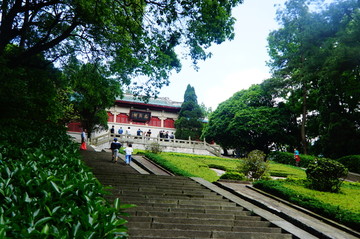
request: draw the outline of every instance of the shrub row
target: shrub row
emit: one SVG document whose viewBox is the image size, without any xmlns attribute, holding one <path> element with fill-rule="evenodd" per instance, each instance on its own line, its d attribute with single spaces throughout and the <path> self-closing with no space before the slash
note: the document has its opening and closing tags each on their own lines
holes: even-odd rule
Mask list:
<svg viewBox="0 0 360 239">
<path fill-rule="evenodd" d="M 294 154 L 288 152 L 284 152 L 274 151 L 272 152 L 270 152 L 267 159 L 272 161 L 277 162 L 282 164 L 295 165 L 295 163 Z M 299 166 L 302 167 L 307 167 L 309 163 L 313 162 L 316 158 L 315 156 L 305 155 L 300 155 L 301 160 L 300 161 Z"/>
<path fill-rule="evenodd" d="M 127 237 L 125 224 L 126 220 L 122 219 L 123 214 L 121 209 L 127 205 L 120 205 L 118 198 L 112 207 L 104 198 L 105 190 L 90 171 L 81 161 L 78 150 L 78 145 L 72 143 L 62 127 L 32 122 L 21 123 L 12 121 L 0 123 L 8 127 L 0 127 L 0 238 L 113 238 L 117 235 L 120 239 Z"/>
<path fill-rule="evenodd" d="M 351 156 L 346 156 L 339 159 L 337 160 L 341 163 L 346 167 L 347 167 L 350 172 L 356 173 L 360 174 L 360 155 L 349 155 Z"/>
<path fill-rule="evenodd" d="M 271 194 L 308 209 L 315 213 L 338 222 L 356 230 L 360 227 L 360 214 L 347 210 L 341 208 L 337 206 L 331 205 L 320 201 L 313 198 L 302 195 L 295 191 L 282 186 L 282 181 L 272 180 L 267 181 L 261 180 L 253 183 L 254 187 L 258 188 Z"/>
<path fill-rule="evenodd" d="M 282 164 L 295 165 L 295 161 L 293 153 L 285 152 L 274 151 L 269 154 L 267 159 L 271 160 L 275 162 L 282 163 Z M 346 167 L 348 168 L 349 172 L 359 173 L 360 175 L 360 155 L 349 155 L 351 156 L 346 156 L 339 159 L 337 161 L 341 163 Z M 300 155 L 301 159 L 299 166 L 307 168 L 309 164 L 310 163 L 314 161 L 317 157 L 308 155 Z"/>
</svg>

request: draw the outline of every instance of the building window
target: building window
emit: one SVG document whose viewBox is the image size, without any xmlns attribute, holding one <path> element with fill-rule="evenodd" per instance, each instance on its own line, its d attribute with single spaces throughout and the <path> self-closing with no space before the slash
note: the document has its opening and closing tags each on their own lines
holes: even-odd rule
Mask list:
<svg viewBox="0 0 360 239">
<path fill-rule="evenodd" d="M 175 128 L 175 121 L 173 119 L 169 118 L 168 117 L 165 121 L 164 119 L 164 127 L 167 128 Z"/>
<path fill-rule="evenodd" d="M 119 123 L 124 123 L 128 124 L 129 122 L 129 118 L 127 114 L 121 113 L 117 115 L 116 118 L 116 122 Z"/>
<path fill-rule="evenodd" d="M 108 122 L 114 122 L 114 115 L 110 112 L 108 112 Z"/>
<path fill-rule="evenodd" d="M 161 127 L 161 120 L 157 117 L 151 117 L 149 124 L 149 126 Z"/>
</svg>

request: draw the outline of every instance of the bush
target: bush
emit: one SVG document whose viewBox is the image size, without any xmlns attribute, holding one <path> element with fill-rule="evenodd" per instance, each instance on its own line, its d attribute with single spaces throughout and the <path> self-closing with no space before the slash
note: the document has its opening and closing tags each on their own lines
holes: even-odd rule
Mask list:
<svg viewBox="0 0 360 239">
<path fill-rule="evenodd" d="M 356 173 L 360 174 L 360 155 L 349 155 L 351 156 L 346 156 L 339 159 L 337 161 L 341 163 L 346 167 L 347 167 L 350 172 Z"/>
<path fill-rule="evenodd" d="M 310 187 L 316 190 L 330 192 L 338 192 L 343 181 L 342 177 L 343 178 L 347 176 L 348 172 L 344 165 L 334 160 L 323 158 L 321 158 L 308 165 L 308 167 L 306 170 L 307 178 L 310 183 Z"/>
<path fill-rule="evenodd" d="M 146 146 L 146 151 L 149 152 L 156 154 L 158 154 L 162 152 L 162 148 L 159 143 L 154 142 L 152 143 L 151 144 Z"/>
<path fill-rule="evenodd" d="M 244 174 L 243 173 L 235 172 L 227 172 L 221 176 L 220 179 L 238 180 L 241 181 L 246 180 L 246 178 Z"/>
<path fill-rule="evenodd" d="M 265 175 L 268 170 L 269 166 L 269 163 L 264 160 L 266 156 L 262 151 L 258 150 L 254 150 L 249 153 L 247 158 L 244 158 L 244 164 L 239 167 L 240 171 L 240 172 L 244 173 L 247 177 L 254 179 L 258 179 Z"/>
<path fill-rule="evenodd" d="M 126 221 L 120 217 L 124 214 L 119 209 L 127 205 L 120 205 L 118 198 L 112 207 L 103 197 L 106 192 L 104 188 L 80 159 L 79 146 L 71 142 L 64 129 L 55 125 L 48 125 L 43 123 L 26 121 L 26 124 L 15 122 L 7 123 L 7 127 L 0 127 L 0 177 L 0 238 L 114 238 L 117 232 L 121 239 L 126 237 Z M 19 135 L 27 135 L 21 139 Z"/>
<path fill-rule="evenodd" d="M 295 165 L 294 153 L 285 152 L 273 151 L 274 152 L 270 152 L 268 156 L 268 160 L 273 160 L 271 161 L 277 162 L 282 164 Z M 307 167 L 309 163 L 313 162 L 317 157 L 308 155 L 300 155 L 301 160 L 300 161 L 299 166 L 302 167 Z"/>
</svg>

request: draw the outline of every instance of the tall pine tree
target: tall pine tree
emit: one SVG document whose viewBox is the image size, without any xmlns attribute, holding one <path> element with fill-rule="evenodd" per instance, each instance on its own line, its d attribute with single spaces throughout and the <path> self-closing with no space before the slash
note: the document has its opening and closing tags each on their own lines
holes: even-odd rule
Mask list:
<svg viewBox="0 0 360 239">
<path fill-rule="evenodd" d="M 188 139 L 189 137 L 196 140 L 200 138 L 202 131 L 203 125 L 202 121 L 204 116 L 199 105 L 198 106 L 197 98 L 194 87 L 189 84 L 185 92 L 184 97 L 184 101 L 181 107 L 178 120 L 175 122 L 176 130 L 175 136 L 179 139 Z"/>
</svg>

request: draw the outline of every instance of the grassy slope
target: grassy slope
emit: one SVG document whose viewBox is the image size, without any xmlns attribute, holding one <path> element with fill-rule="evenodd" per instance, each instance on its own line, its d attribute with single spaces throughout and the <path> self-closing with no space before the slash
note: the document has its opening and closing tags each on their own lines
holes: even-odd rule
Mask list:
<svg viewBox="0 0 360 239">
<path fill-rule="evenodd" d="M 241 163 L 240 159 L 221 158 L 219 157 L 195 155 L 176 153 L 163 153 L 156 155 L 167 163 L 167 168 L 173 171 L 186 172 L 181 175 L 201 177 L 211 182 L 217 181 L 219 178 L 214 171 L 209 168 L 210 167 L 219 166 L 219 168 L 226 168 L 227 171 L 236 170 Z M 356 212 L 360 212 L 360 184 L 354 184 L 344 183 L 339 194 L 320 192 L 305 188 L 304 186 L 285 183 L 284 186 L 293 189 L 299 193 L 311 197 L 313 197 L 321 201 L 341 207 Z M 306 179 L 306 175 L 305 170 L 297 167 L 271 162 L 270 165 L 270 175 L 291 178 Z"/>
</svg>

